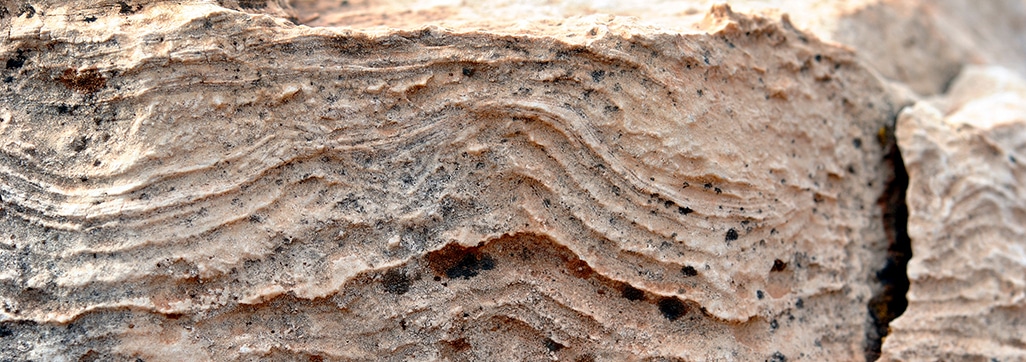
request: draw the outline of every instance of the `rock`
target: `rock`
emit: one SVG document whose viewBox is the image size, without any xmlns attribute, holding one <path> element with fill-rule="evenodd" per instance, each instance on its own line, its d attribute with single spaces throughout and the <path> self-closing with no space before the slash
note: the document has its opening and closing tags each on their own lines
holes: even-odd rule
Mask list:
<svg viewBox="0 0 1026 362">
<path fill-rule="evenodd" d="M 1026 258 L 1026 185 L 1026 170 L 1020 160 L 1026 158 L 1026 81 L 1016 74 L 1002 68 L 969 67 L 955 80 L 947 96 L 937 100 L 921 102 L 901 113 L 897 127 L 897 136 L 909 173 L 908 203 L 909 207 L 908 231 L 913 243 L 913 256 L 907 269 L 911 284 L 908 310 L 891 324 L 891 332 L 883 346 L 884 357 L 897 360 L 1020 360 L 1026 358 Z"/>
<path fill-rule="evenodd" d="M 958 0 L 850 0 L 833 2 L 798 0 L 734 0 L 729 2 L 735 11 L 746 13 L 767 13 L 776 19 L 785 13 L 796 28 L 809 32 L 825 41 L 857 50 L 857 59 L 886 79 L 894 81 L 922 95 L 942 94 L 964 64 L 997 64 L 1026 75 L 1026 45 L 1021 36 L 1026 30 L 1026 5 L 1018 0 L 965 1 Z M 428 25 L 502 33 L 535 32 L 534 24 L 564 22 L 567 17 L 609 14 L 626 17 L 657 32 L 693 32 L 709 8 L 722 0 L 660 1 L 600 1 L 590 2 L 550 0 L 543 2 L 516 0 L 496 0 L 484 2 L 468 2 L 452 5 L 431 1 L 408 1 L 398 5 L 390 2 L 350 1 L 341 6 L 332 1 L 296 0 L 294 6 L 310 25 L 367 28 L 381 26 L 413 30 Z"/>
<path fill-rule="evenodd" d="M 232 360 L 236 359 L 573 360 L 680 359 L 809 360 L 874 358 L 903 294 L 901 199 L 901 170 L 893 140 L 893 121 L 902 107 L 951 78 L 887 71 L 891 59 L 865 60 L 872 43 L 853 48 L 832 42 L 832 28 L 814 21 L 822 17 L 829 23 L 871 4 L 889 15 L 901 6 L 863 2 L 828 8 L 786 3 L 784 8 L 808 9 L 808 16 L 737 12 L 724 4 L 648 18 L 591 14 L 567 2 L 533 9 L 511 0 L 494 19 L 478 18 L 484 8 L 413 7 L 407 12 L 361 3 L 332 8 L 312 1 L 149 1 L 4 1 L 1 12 L 0 133 L 0 357 L 38 360 Z M 912 342 L 888 351 L 893 358 L 935 355 Z M 969 60 L 957 53 L 929 66 L 955 70 Z M 912 46 L 924 58 L 948 51 Z M 627 9 L 643 16 L 661 8 Z"/>
</svg>

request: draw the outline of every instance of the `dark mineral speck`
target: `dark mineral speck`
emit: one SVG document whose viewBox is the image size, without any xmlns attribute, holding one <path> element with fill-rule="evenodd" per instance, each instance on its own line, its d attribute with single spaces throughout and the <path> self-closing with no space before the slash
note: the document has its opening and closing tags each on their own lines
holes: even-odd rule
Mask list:
<svg viewBox="0 0 1026 362">
<path fill-rule="evenodd" d="M 684 266 L 681 270 L 682 274 L 687 277 L 693 277 L 698 275 L 698 273 L 696 269 L 692 266 L 688 265 L 689 266 Z"/>
<path fill-rule="evenodd" d="M 644 292 L 638 289 L 628 285 L 623 288 L 621 296 L 626 299 L 633 301 L 636 301 L 644 299 Z"/>
<path fill-rule="evenodd" d="M 737 240 L 739 237 L 739 235 L 736 229 L 732 228 L 727 231 L 725 238 L 725 240 L 729 242 Z"/>
<path fill-rule="evenodd" d="M 673 321 L 678 319 L 682 316 L 687 313 L 687 307 L 676 298 L 668 297 L 662 299 L 657 303 L 660 311 L 666 319 Z"/>
</svg>

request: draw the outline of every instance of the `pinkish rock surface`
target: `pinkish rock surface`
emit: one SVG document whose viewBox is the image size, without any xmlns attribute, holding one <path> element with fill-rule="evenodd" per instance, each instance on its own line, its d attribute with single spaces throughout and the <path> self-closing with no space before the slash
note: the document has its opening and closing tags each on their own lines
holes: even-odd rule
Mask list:
<svg viewBox="0 0 1026 362">
<path fill-rule="evenodd" d="M 485 5 L 414 2 L 162 1 L 0 1 L 0 194 L 0 360 L 738 360 L 807 361 L 876 359 L 906 359 L 1023 358 L 1022 267 L 1014 256 L 1023 249 L 1022 169 L 1009 158 L 1022 153 L 1021 115 L 1021 80 L 990 86 L 1022 73 L 1024 4 L 1002 0 L 972 7 L 956 1 L 737 2 L 731 7 L 703 2 L 603 3 L 504 1 Z M 914 103 L 898 123 L 899 144 L 909 166 L 908 231 L 905 235 L 903 171 L 894 138 L 897 114 Z M 993 210 L 964 224 L 935 204 Z M 1010 69 L 968 72 L 947 91 L 953 76 L 972 62 Z M 970 195 L 919 186 L 940 182 L 975 187 Z M 1005 153 L 991 157 L 976 150 L 993 146 Z M 972 131 L 949 125 L 962 118 Z M 913 260 L 905 272 L 910 236 Z"/>
<path fill-rule="evenodd" d="M 909 209 L 908 231 L 912 241 L 913 257 L 907 267 L 911 285 L 908 295 L 909 309 L 891 324 L 891 332 L 884 345 L 885 356 L 897 360 L 970 360 L 975 359 L 1026 360 L 1026 179 L 1026 170 L 1020 161 L 1026 156 L 1026 82 L 1018 75 L 1003 68 L 969 67 L 955 80 L 947 95 L 936 100 L 920 102 L 902 113 L 897 124 L 897 136 L 909 173 L 908 203 Z"/>
</svg>

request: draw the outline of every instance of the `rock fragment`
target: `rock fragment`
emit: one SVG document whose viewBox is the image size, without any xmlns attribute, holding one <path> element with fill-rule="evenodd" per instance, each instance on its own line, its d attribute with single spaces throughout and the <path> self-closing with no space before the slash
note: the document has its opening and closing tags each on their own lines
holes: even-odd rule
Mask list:
<svg viewBox="0 0 1026 362">
<path fill-rule="evenodd" d="M 1026 170 L 1020 162 L 1026 155 L 1026 83 L 1021 76 L 1001 67 L 968 67 L 954 82 L 948 94 L 940 99 L 920 102 L 903 112 L 898 121 L 897 136 L 908 170 L 910 180 L 908 192 L 909 220 L 908 232 L 912 240 L 913 256 L 907 269 L 911 285 L 908 296 L 909 307 L 904 314 L 893 322 L 883 348 L 885 359 L 904 360 L 967 360 L 971 359 L 1016 360 L 1026 358 L 1026 222 Z"/>
</svg>

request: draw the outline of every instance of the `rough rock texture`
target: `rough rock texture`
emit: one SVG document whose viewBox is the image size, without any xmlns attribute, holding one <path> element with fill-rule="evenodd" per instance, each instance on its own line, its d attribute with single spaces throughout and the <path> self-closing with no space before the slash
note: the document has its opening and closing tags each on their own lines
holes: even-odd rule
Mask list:
<svg viewBox="0 0 1026 362">
<path fill-rule="evenodd" d="M 875 357 L 903 291 L 893 285 L 891 252 L 903 237 L 895 217 L 893 121 L 914 95 L 941 92 L 954 72 L 923 76 L 874 55 L 895 44 L 845 46 L 834 43 L 845 27 L 879 30 L 855 15 L 867 8 L 906 21 L 905 7 L 934 8 L 923 3 L 853 2 L 837 4 L 782 2 L 795 16 L 745 14 L 703 3 L 653 20 L 596 14 L 568 2 L 539 8 L 509 1 L 493 20 L 476 17 L 488 9 L 409 5 L 410 11 L 375 19 L 375 2 L 329 6 L 308 1 L 152 1 L 4 1 L 0 7 L 0 78 L 0 357 L 20 360 L 368 360 L 661 360 L 858 360 Z M 905 23 L 938 47 L 905 45 L 911 55 L 939 59 L 930 66 L 957 69 L 978 51 L 978 61 L 1000 63 L 1002 53 L 939 40 L 930 26 L 969 23 L 973 17 L 938 10 L 937 15 Z M 920 346 L 913 326 L 886 340 L 890 357 L 962 356 Z M 1020 1 L 994 4 L 1005 20 L 1024 17 Z M 995 27 L 987 33 L 1021 42 L 1014 30 Z M 1007 303 L 1022 312 L 1021 277 L 1014 296 Z M 1007 357 L 1023 350 L 1013 336 L 1009 337 Z M 915 214 L 920 225 L 945 221 Z M 944 1 L 937 9 L 962 9 Z M 637 16 L 661 10 L 632 9 Z"/>
<path fill-rule="evenodd" d="M 961 74 L 946 97 L 930 102 L 920 102 L 903 112 L 898 121 L 897 136 L 909 173 L 908 205 L 909 209 L 908 231 L 913 243 L 913 257 L 907 269 L 911 285 L 908 296 L 908 310 L 891 324 L 891 332 L 884 345 L 885 356 L 896 359 L 989 360 L 1026 360 L 1026 168 L 1021 164 L 1026 158 L 1026 80 L 1002 68 L 983 68 L 971 67 Z"/>
<path fill-rule="evenodd" d="M 967 1 L 963 0 L 731 0 L 730 4 L 737 11 L 747 13 L 770 13 L 777 17 L 786 12 L 797 28 L 810 32 L 822 39 L 856 49 L 858 59 L 886 78 L 897 81 L 923 95 L 941 94 L 965 63 L 997 64 L 1026 75 L 1026 38 L 1020 35 L 1026 32 L 1026 3 L 1020 0 Z M 341 7 L 334 1 L 298 0 L 293 2 L 299 18 L 312 26 L 379 27 L 418 29 L 426 24 L 467 29 L 530 32 L 536 23 L 561 23 L 567 17 L 609 14 L 631 17 L 632 21 L 665 31 L 692 32 L 710 7 L 723 0 L 576 1 L 572 0 L 496 0 L 480 2 L 433 0 L 373 1 L 345 1 Z"/>
</svg>

